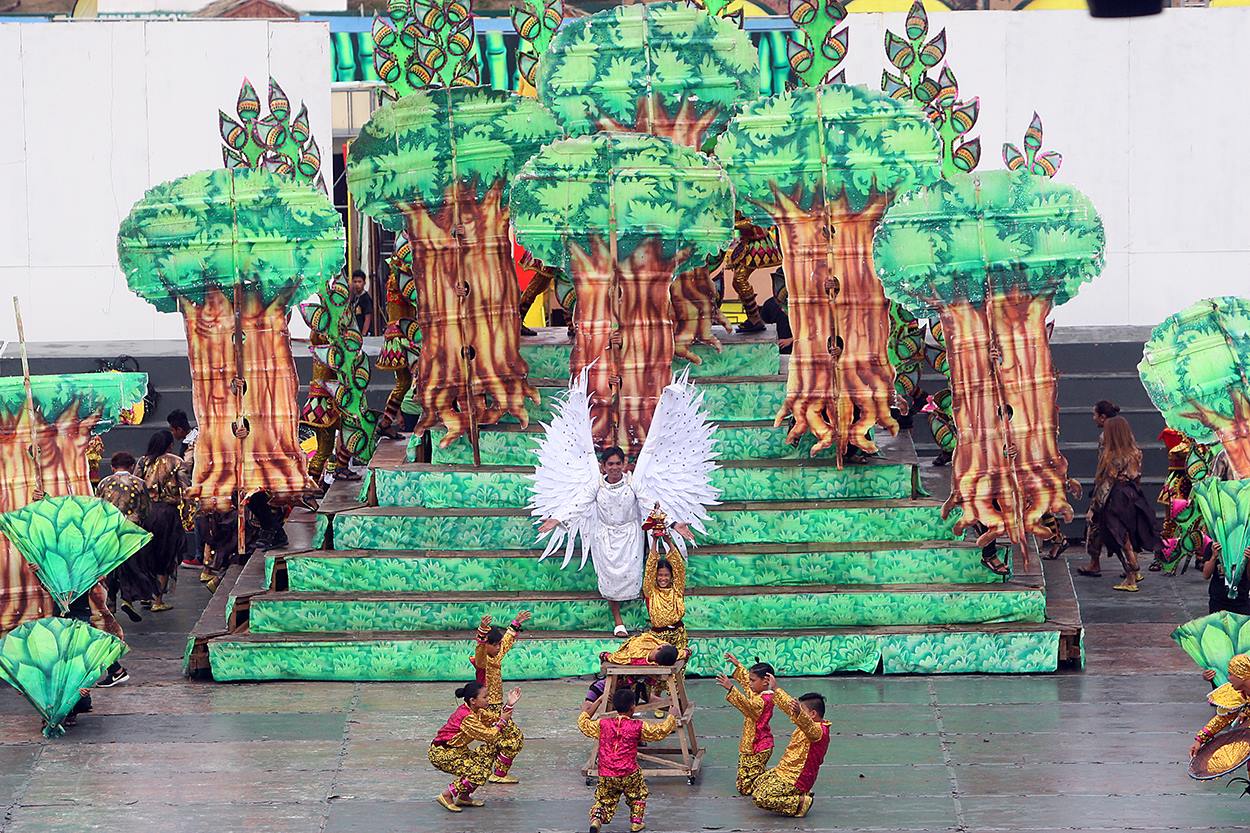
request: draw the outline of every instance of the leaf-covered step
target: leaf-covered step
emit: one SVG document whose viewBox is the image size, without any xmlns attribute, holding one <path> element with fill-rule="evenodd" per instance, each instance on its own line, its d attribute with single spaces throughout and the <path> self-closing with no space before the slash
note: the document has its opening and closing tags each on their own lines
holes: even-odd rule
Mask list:
<svg viewBox="0 0 1250 833">
<path fill-rule="evenodd" d="M 785 676 L 824 675 L 842 672 L 925 673 L 1048 673 L 1057 670 L 1060 630 L 1053 625 L 1010 624 L 927 629 L 788 630 L 765 632 L 691 632 L 699 648 L 687 665 L 688 673 L 708 676 L 723 671 L 723 654 L 727 651 L 742 657 L 758 657 L 772 662 Z M 216 638 L 208 643 L 212 674 L 217 681 L 309 680 L 428 681 L 461 681 L 467 673 L 469 633 L 463 629 L 457 632 L 260 634 L 244 633 Z M 555 679 L 593 674 L 599 670 L 598 654 L 620 644 L 600 629 L 593 633 L 526 632 L 507 658 L 507 679 Z"/>
<path fill-rule="evenodd" d="M 912 497 L 914 466 L 894 463 L 846 467 L 840 470 L 829 460 L 784 460 L 750 461 L 722 460 L 712 476 L 712 484 L 720 489 L 723 500 L 882 499 L 904 499 Z M 533 466 L 495 467 L 485 471 L 465 464 L 445 465 L 408 464 L 397 468 L 375 469 L 373 473 L 376 501 L 379 506 L 422 506 L 430 508 L 478 507 L 525 507 L 531 499 Z"/>
<path fill-rule="evenodd" d="M 713 630 L 729 627 L 748 630 L 894 625 L 935 625 L 1013 622 L 1041 622 L 1045 620 L 1045 596 L 1041 588 L 1010 584 L 990 585 L 821 585 L 797 588 L 688 588 L 684 621 L 690 629 Z M 250 598 L 249 628 L 257 633 L 369 630 L 470 630 L 485 615 L 506 622 L 522 608 L 532 612 L 531 631 L 593 630 L 611 621 L 608 605 L 596 592 L 540 591 L 506 594 L 438 591 L 432 593 L 270 592 Z M 637 630 L 647 626 L 647 614 L 641 600 L 621 604 L 626 625 Z"/>
<path fill-rule="evenodd" d="M 723 349 L 720 353 L 708 345 L 698 344 L 693 346 L 694 353 L 702 362 L 695 364 L 678 357 L 673 362 L 674 372 L 689 367 L 691 377 L 776 375 L 780 372 L 780 357 L 776 343 L 771 334 L 744 336 L 733 334 L 720 335 Z M 570 364 L 572 345 L 565 330 L 546 331 L 535 337 L 522 338 L 520 350 L 521 355 L 528 365 L 530 379 L 560 379 L 571 377 Z"/>
<path fill-rule="evenodd" d="M 718 456 L 724 460 L 756 460 L 809 459 L 815 439 L 810 433 L 804 434 L 797 445 L 788 444 L 789 422 L 776 428 L 770 420 L 726 421 L 718 423 L 714 435 Z M 489 466 L 535 465 L 537 439 L 544 429 L 534 421 L 527 430 L 515 425 L 503 424 L 483 427 L 480 432 L 479 447 L 482 465 Z M 466 437 L 459 438 L 444 448 L 439 446 L 446 433 L 444 428 L 431 430 L 432 447 L 431 463 L 437 465 L 460 465 L 473 463 L 472 447 Z M 418 440 L 410 439 L 407 460 L 415 460 Z M 816 459 L 834 461 L 833 450 L 827 449 L 816 454 Z"/>
<path fill-rule="evenodd" d="M 598 585 L 592 561 L 579 571 L 577 559 L 564 570 L 559 557 L 538 561 L 534 550 L 510 550 L 484 553 L 381 551 L 318 551 L 266 556 L 266 572 L 272 578 L 276 566 L 285 571 L 287 590 L 303 592 L 344 591 L 388 591 L 433 592 L 442 590 L 496 592 L 547 590 L 593 591 Z M 934 542 L 904 549 L 886 544 L 745 545 L 713 549 L 702 547 L 691 550 L 687 580 L 690 587 L 789 586 L 832 584 L 947 583 L 1000 583 L 1003 579 L 985 568 L 980 559 L 980 551 L 969 545 L 955 546 L 947 542 Z M 265 586 L 274 586 L 270 577 Z"/>
<path fill-rule="evenodd" d="M 756 543 L 773 543 L 954 540 L 953 519 L 941 519 L 939 503 L 912 500 L 868 501 L 753 502 L 726 502 L 712 508 L 705 532 L 697 536 L 702 546 Z M 409 507 L 365 507 L 335 514 L 331 529 L 334 549 L 418 550 L 423 549 L 485 550 L 541 548 L 533 520 L 524 509 L 429 509 Z"/>
</svg>

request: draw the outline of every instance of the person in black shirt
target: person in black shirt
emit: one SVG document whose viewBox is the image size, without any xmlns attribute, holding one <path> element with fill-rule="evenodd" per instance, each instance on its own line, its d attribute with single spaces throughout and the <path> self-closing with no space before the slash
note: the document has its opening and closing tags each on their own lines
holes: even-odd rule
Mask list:
<svg viewBox="0 0 1250 833">
<path fill-rule="evenodd" d="M 358 269 L 353 272 L 351 284 L 351 304 L 359 332 L 363 336 L 371 335 L 373 322 L 373 301 L 366 289 L 367 277 L 364 271 Z"/>
</svg>

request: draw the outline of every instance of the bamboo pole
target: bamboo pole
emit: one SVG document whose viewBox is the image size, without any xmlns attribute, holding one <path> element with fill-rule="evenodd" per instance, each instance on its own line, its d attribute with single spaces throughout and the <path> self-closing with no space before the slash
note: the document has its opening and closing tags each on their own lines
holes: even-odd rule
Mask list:
<svg viewBox="0 0 1250 833">
<path fill-rule="evenodd" d="M 18 296 L 13 296 L 13 302 L 21 357 L 28 423 L 31 445 L 31 454 L 34 462 L 36 482 L 36 490 L 41 497 L 45 494 L 44 486 L 41 453 L 39 445 L 33 396 L 23 321 Z"/>
</svg>

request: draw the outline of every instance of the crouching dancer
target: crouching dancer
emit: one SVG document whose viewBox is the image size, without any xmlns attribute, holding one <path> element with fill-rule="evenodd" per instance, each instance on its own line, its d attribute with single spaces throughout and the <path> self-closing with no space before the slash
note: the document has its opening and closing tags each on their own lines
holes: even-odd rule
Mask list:
<svg viewBox="0 0 1250 833">
<path fill-rule="evenodd" d="M 493 771 L 498 757 L 501 734 L 511 720 L 512 712 L 521 695 L 520 688 L 514 688 L 508 695 L 498 716 L 488 710 L 487 687 L 477 682 L 471 682 L 456 690 L 455 695 L 463 701 L 436 735 L 429 749 L 429 760 L 437 768 L 456 777 L 438 797 L 437 802 L 450 812 L 461 812 L 461 807 L 481 807 L 485 803 L 472 797 L 473 792 L 487 782 Z M 481 742 L 476 746 L 470 746 L 475 741 Z"/>
</svg>

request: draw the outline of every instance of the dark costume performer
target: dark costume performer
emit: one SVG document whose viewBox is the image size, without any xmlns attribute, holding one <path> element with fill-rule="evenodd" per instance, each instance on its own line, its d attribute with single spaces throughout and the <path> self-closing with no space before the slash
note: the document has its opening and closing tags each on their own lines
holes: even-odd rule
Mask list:
<svg viewBox="0 0 1250 833">
<path fill-rule="evenodd" d="M 413 301 L 401 292 L 401 276 L 404 272 L 404 262 L 411 263 L 410 242 L 403 238 L 391 259 L 391 266 L 386 285 L 386 300 L 387 326 L 384 332 L 384 342 L 375 366 L 379 369 L 393 371 L 396 375 L 396 381 L 387 401 L 377 429 L 385 435 L 393 436 L 396 430 L 391 426 L 400 420 L 400 410 L 403 399 L 413 382 L 411 367 L 416 358 L 416 348 L 410 337 L 416 312 Z"/>
<path fill-rule="evenodd" d="M 186 532 L 183 526 L 181 512 L 184 490 L 190 486 L 191 479 L 189 468 L 182 459 L 170 452 L 153 459 L 144 455 L 136 464 L 136 475 L 146 483 L 151 503 L 143 527 L 154 536 L 143 552 L 145 556 L 140 568 L 156 577 L 161 586 L 161 596 L 170 590 L 186 548 Z M 152 608 L 154 612 L 169 609 L 173 606 L 154 598 Z"/>
<path fill-rule="evenodd" d="M 102 479 L 97 486 L 96 495 L 114 506 L 129 520 L 142 527 L 148 515 L 151 503 L 146 483 L 130 471 L 119 470 Z M 149 561 L 149 557 L 145 552 L 150 542 L 109 573 L 106 582 L 111 597 L 120 597 L 124 606 L 131 601 L 149 599 L 160 592 L 160 586 L 155 576 L 147 572 L 144 567 Z"/>
</svg>

